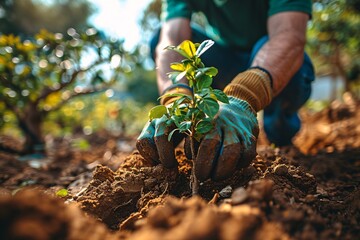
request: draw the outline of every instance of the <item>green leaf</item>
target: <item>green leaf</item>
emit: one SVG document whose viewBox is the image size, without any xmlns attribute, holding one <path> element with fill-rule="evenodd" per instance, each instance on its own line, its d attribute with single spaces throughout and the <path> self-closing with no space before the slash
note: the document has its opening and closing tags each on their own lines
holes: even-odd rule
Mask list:
<svg viewBox="0 0 360 240">
<path fill-rule="evenodd" d="M 212 90 L 208 88 L 204 88 L 202 89 L 198 89 L 200 90 L 196 92 L 195 97 L 199 96 L 200 98 L 204 98 L 210 95 L 211 91 Z"/>
<path fill-rule="evenodd" d="M 160 118 L 165 114 L 167 113 L 167 108 L 163 105 L 160 105 L 156 106 L 151 109 L 150 108 L 149 114 L 149 118 L 151 122 L 153 119 Z"/>
<path fill-rule="evenodd" d="M 167 74 L 167 75 L 172 82 L 175 83 L 176 83 L 176 80 L 178 76 L 181 72 L 170 72 L 168 73 Z"/>
<path fill-rule="evenodd" d="M 171 117 L 171 118 L 178 129 L 179 127 L 180 129 L 180 125 L 183 120 L 184 120 L 184 116 L 180 115 L 175 115 L 174 113 Z"/>
<path fill-rule="evenodd" d="M 213 125 L 211 121 L 207 120 L 202 120 L 198 122 L 195 128 L 196 132 L 198 132 L 202 134 L 204 134 L 210 131 L 213 127 Z"/>
<path fill-rule="evenodd" d="M 191 87 L 191 89 L 194 85 L 194 81 L 190 79 L 188 79 L 189 87 Z"/>
<path fill-rule="evenodd" d="M 218 89 L 214 89 L 213 92 L 213 93 L 216 97 L 218 101 L 225 103 L 229 103 L 228 96 L 222 91 Z"/>
<path fill-rule="evenodd" d="M 210 87 L 213 81 L 211 77 L 207 75 L 202 75 L 202 76 L 198 78 L 196 82 L 197 90 L 205 89 Z"/>
<path fill-rule="evenodd" d="M 178 49 L 180 49 L 184 51 L 189 57 L 187 58 L 191 58 L 195 56 L 196 50 L 195 44 L 191 41 L 190 40 L 186 40 L 182 42 L 178 47 Z"/>
<path fill-rule="evenodd" d="M 178 62 L 174 63 L 171 63 L 170 65 L 171 69 L 175 70 L 176 71 L 185 71 L 185 67 L 184 64 L 180 63 L 176 63 Z"/>
<path fill-rule="evenodd" d="M 192 119 L 192 115 L 196 113 L 197 112 L 199 112 L 199 110 L 195 108 L 188 108 L 188 109 L 184 117 L 186 119 Z"/>
<path fill-rule="evenodd" d="M 196 70 L 202 74 L 205 74 L 211 76 L 216 76 L 218 72 L 217 68 L 213 67 L 205 67 L 203 68 L 198 68 L 200 69 Z"/>
<path fill-rule="evenodd" d="M 189 95 L 181 93 L 172 93 L 170 94 L 165 94 L 159 97 L 158 100 L 162 99 L 160 98 L 169 97 L 179 97 L 181 98 L 179 99 L 184 98 L 184 100 L 188 100 L 191 101 L 191 97 Z M 178 103 L 180 102 L 178 101 L 177 101 Z"/>
<path fill-rule="evenodd" d="M 197 110 L 195 114 L 195 122 L 202 121 L 200 120 L 208 119 L 208 118 L 204 112 L 199 110 Z"/>
<path fill-rule="evenodd" d="M 175 82 L 179 82 L 182 78 L 186 76 L 187 72 L 188 71 L 182 71 L 184 72 L 180 72 L 177 76 L 176 75 Z"/>
<path fill-rule="evenodd" d="M 185 122 L 181 122 L 179 126 L 180 131 L 183 131 L 181 132 L 189 130 L 191 126 L 191 121 L 183 121 Z"/>
<path fill-rule="evenodd" d="M 176 129 L 174 129 L 169 133 L 168 137 L 168 141 L 171 141 L 171 139 L 173 135 L 176 131 L 180 131 L 179 130 L 177 127 Z"/>
<path fill-rule="evenodd" d="M 188 66 L 190 63 L 190 66 L 193 62 L 193 60 L 189 59 L 184 59 L 180 62 L 185 66 Z"/>
<path fill-rule="evenodd" d="M 214 117 L 217 113 L 219 109 L 219 105 L 217 101 L 211 98 L 205 98 L 201 101 L 200 101 L 198 106 L 200 110 L 201 110 L 207 115 L 211 118 L 215 118 Z"/>
<path fill-rule="evenodd" d="M 61 197 L 65 197 L 69 194 L 68 193 L 67 189 L 61 189 L 56 192 L 56 196 Z"/>
<path fill-rule="evenodd" d="M 164 49 L 168 50 L 172 50 L 178 53 L 188 59 L 192 58 L 184 51 L 185 50 L 180 49 L 177 47 L 171 46 L 169 46 Z"/>
<path fill-rule="evenodd" d="M 196 54 L 199 57 L 211 47 L 214 43 L 214 41 L 210 40 L 206 40 L 202 42 L 197 49 Z"/>
<path fill-rule="evenodd" d="M 186 68 L 186 73 L 189 75 L 193 76 L 195 72 L 195 70 L 193 66 L 192 65 L 188 65 Z"/>
<path fill-rule="evenodd" d="M 192 97 L 186 94 L 183 94 L 185 95 L 178 100 L 179 104 L 186 102 L 184 103 L 190 103 L 188 102 L 192 101 Z"/>
</svg>

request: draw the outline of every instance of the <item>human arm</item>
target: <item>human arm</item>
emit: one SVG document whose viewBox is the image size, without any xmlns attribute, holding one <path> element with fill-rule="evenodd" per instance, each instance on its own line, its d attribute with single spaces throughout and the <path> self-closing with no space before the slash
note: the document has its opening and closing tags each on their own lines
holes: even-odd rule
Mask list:
<svg viewBox="0 0 360 240">
<path fill-rule="evenodd" d="M 273 95 L 269 74 L 259 69 L 251 69 L 237 75 L 224 91 L 229 97 L 230 104 L 221 104 L 219 112 L 215 120 L 215 128 L 207 134 L 201 143 L 195 163 L 197 177 L 201 180 L 211 179 L 220 180 L 229 177 L 236 169 L 246 167 L 256 155 L 256 145 L 258 134 L 258 124 L 256 118 L 256 112 L 262 109 L 271 102 Z M 288 51 L 292 52 L 294 47 L 290 44 L 272 42 L 265 44 L 256 57 L 253 65 L 267 70 L 273 77 L 274 87 L 279 91 L 285 86 L 291 77 L 298 70 L 295 65 L 293 70 L 290 59 L 297 54 L 289 54 Z M 149 158 L 156 162 L 160 160 L 165 166 L 170 167 L 176 166 L 173 153 L 173 144 L 167 141 L 165 128 L 162 119 L 155 121 L 149 122 L 149 126 L 145 127 L 137 142 L 137 147 L 144 157 L 147 152 Z M 185 39 L 171 38 L 178 35 L 168 34 L 178 27 L 168 25 L 168 29 L 163 31 L 157 53 L 157 65 L 158 83 L 160 94 L 172 84 L 165 73 L 170 71 L 169 63 L 182 60 L 171 55 L 166 55 L 167 51 L 163 51 L 165 46 L 178 44 Z M 271 41 L 286 41 L 293 38 L 284 33 L 289 32 L 289 27 L 281 27 L 281 22 L 269 20 L 269 29 L 271 25 L 275 28 L 269 31 Z M 284 77 L 280 74 L 285 71 Z M 140 151 L 143 149 L 151 151 Z M 283 68 L 278 67 L 279 63 Z M 292 46 L 287 48 L 284 46 Z"/>
<path fill-rule="evenodd" d="M 268 26 L 269 40 L 259 51 L 251 65 L 254 66 L 259 66 L 269 71 L 273 79 L 273 95 L 275 96 L 281 92 L 281 91 L 287 84 L 293 75 L 297 72 L 301 65 L 303 60 L 305 41 L 306 43 L 306 32 L 307 22 L 310 16 L 306 13 L 300 12 L 281 12 L 268 18 Z"/>
<path fill-rule="evenodd" d="M 261 67 L 248 70 L 237 75 L 234 79 L 223 91 L 230 97 L 230 103 L 225 105 L 221 105 L 219 114 L 216 120 L 216 126 L 204 139 L 200 145 L 196 165 L 197 175 L 200 180 L 211 178 L 215 180 L 220 180 L 229 177 L 238 168 L 242 168 L 248 166 L 256 155 L 256 148 L 258 133 L 258 124 L 256 118 L 256 113 L 267 106 L 275 95 L 279 94 L 302 64 L 304 51 L 306 24 L 309 15 L 299 12 L 285 12 L 273 15 L 268 21 L 269 41 L 260 49 L 253 62 L 251 67 Z"/>
<path fill-rule="evenodd" d="M 190 20 L 182 17 L 177 17 L 164 22 L 160 34 L 160 39 L 155 52 L 155 58 L 158 90 L 160 95 L 172 93 L 181 93 L 190 95 L 192 90 L 188 87 L 182 87 L 170 88 L 175 85 L 171 81 L 166 73 L 173 71 L 170 67 L 170 63 L 179 62 L 184 58 L 172 51 L 166 51 L 164 47 L 171 46 L 176 46 L 185 40 L 191 39 L 191 35 Z M 174 153 L 174 148 L 184 136 L 176 136 L 179 134 L 174 134 L 172 141 L 168 141 L 167 135 L 172 129 L 171 127 L 166 125 L 166 119 L 162 118 L 150 121 L 146 124 L 137 141 L 136 146 L 143 157 L 155 164 L 160 163 L 169 168 L 175 167 L 177 164 Z M 163 97 L 160 102 L 164 105 L 170 104 L 174 101 L 175 97 Z M 185 84 L 186 80 L 184 79 L 183 83 Z"/>
<path fill-rule="evenodd" d="M 167 75 L 167 73 L 171 72 L 170 63 L 176 62 L 180 62 L 183 58 L 178 54 L 173 51 L 167 51 L 163 49 L 168 46 L 175 46 L 179 45 L 182 41 L 186 40 L 191 39 L 191 35 L 190 20 L 186 18 L 175 18 L 169 20 L 164 23 L 161 30 L 159 43 L 156 49 L 156 57 L 155 55 L 156 62 L 157 84 L 159 93 L 161 94 L 168 88 L 173 84 Z"/>
</svg>

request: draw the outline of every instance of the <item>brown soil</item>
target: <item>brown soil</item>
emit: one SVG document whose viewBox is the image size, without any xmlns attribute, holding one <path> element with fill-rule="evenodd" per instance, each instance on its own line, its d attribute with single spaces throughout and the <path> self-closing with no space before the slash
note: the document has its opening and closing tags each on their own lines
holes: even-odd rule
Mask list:
<svg viewBox="0 0 360 240">
<path fill-rule="evenodd" d="M 38 168 L 32 168 L 25 162 L 20 162 L 11 154 L 0 153 L 0 239 L 265 239 L 360 239 L 360 233 L 360 147 L 360 104 L 346 98 L 343 103 L 334 103 L 322 112 L 314 113 L 303 111 L 304 126 L 295 140 L 295 147 L 274 148 L 268 145 L 259 145 L 257 156 L 249 167 L 237 172 L 229 179 L 219 182 L 206 181 L 200 185 L 200 197 L 191 197 L 190 180 L 191 162 L 187 160 L 181 148 L 176 150 L 176 157 L 179 163 L 178 169 L 168 170 L 161 165 L 153 166 L 141 157 L 137 151 L 130 153 L 117 150 L 115 140 L 106 137 L 98 138 L 91 151 L 70 151 L 66 144 L 59 147 L 52 155 L 54 160 Z M 67 188 L 70 194 L 62 198 L 55 195 L 57 190 Z M 135 144 L 134 140 L 129 140 L 130 145 Z"/>
</svg>

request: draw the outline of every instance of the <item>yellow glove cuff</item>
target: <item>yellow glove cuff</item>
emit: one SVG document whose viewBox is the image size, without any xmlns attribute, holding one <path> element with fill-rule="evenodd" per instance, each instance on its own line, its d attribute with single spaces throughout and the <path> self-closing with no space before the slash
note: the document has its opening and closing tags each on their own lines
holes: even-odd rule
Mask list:
<svg viewBox="0 0 360 240">
<path fill-rule="evenodd" d="M 164 91 L 163 95 L 170 94 L 176 94 L 178 93 L 188 95 L 190 96 L 192 93 L 192 91 L 190 87 L 186 86 L 181 86 L 179 83 L 179 86 L 172 86 L 167 90 Z M 160 103 L 160 104 L 164 105 L 168 105 L 172 103 L 176 100 L 180 98 L 179 96 L 165 96 L 161 98 Z"/>
<path fill-rule="evenodd" d="M 269 74 L 262 70 L 257 68 L 253 68 L 245 71 L 237 75 L 232 81 L 232 82 L 225 87 L 224 92 L 225 94 L 247 101 L 251 105 L 253 109 L 257 112 L 261 110 L 267 106 L 271 101 L 273 97 L 273 93 L 271 85 L 271 80 Z"/>
</svg>

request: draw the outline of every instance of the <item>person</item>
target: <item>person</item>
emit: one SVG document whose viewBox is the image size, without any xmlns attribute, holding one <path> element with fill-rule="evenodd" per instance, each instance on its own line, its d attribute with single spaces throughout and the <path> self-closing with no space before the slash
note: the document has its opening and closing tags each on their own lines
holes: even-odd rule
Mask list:
<svg viewBox="0 0 360 240">
<path fill-rule="evenodd" d="M 191 94 L 191 89 L 184 81 L 174 85 L 166 73 L 171 72 L 170 63 L 182 61 L 182 57 L 172 51 L 163 50 L 167 46 L 175 46 L 188 39 L 199 43 L 206 39 L 213 39 L 215 43 L 202 57 L 205 66 L 215 66 L 219 73 L 214 79 L 212 88 L 222 89 L 229 99 L 229 104 L 220 104 L 220 108 L 215 120 L 215 127 L 204 136 L 199 146 L 195 162 L 195 174 L 200 181 L 211 179 L 216 181 L 228 178 L 238 169 L 248 166 L 256 155 L 256 147 L 259 128 L 256 115 L 258 111 L 263 110 L 264 129 L 268 140 L 278 146 L 290 145 L 292 137 L 300 130 L 300 120 L 297 113 L 299 109 L 309 98 L 311 91 L 311 83 L 315 77 L 312 63 L 305 51 L 307 21 L 311 18 L 311 0 L 165 0 L 162 6 L 162 16 L 163 22 L 161 28 L 152 41 L 152 52 L 157 68 L 157 85 L 160 94 L 179 92 L 187 94 Z M 155 164 L 160 163 L 169 168 L 178 166 L 173 152 L 177 142 L 167 141 L 168 128 L 162 118 L 148 122 L 139 136 L 136 145 L 141 155 Z M 191 22 L 192 13 L 201 11 L 209 22 L 205 32 Z M 171 104 L 174 98 L 163 98 L 161 104 Z"/>
</svg>

